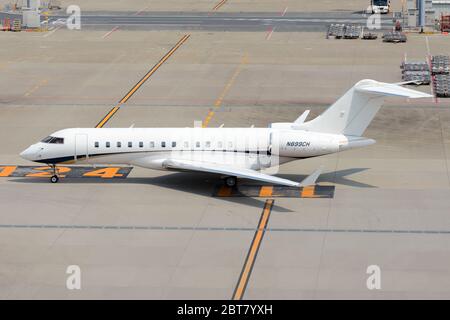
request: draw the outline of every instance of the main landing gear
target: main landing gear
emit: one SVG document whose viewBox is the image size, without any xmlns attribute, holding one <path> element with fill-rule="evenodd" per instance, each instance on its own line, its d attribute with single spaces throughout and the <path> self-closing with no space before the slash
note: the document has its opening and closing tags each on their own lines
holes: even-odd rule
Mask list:
<svg viewBox="0 0 450 320">
<path fill-rule="evenodd" d="M 59 176 L 58 178 L 57 172 L 56 165 L 51 165 L 52 169 L 52 171 L 53 175 L 51 176 L 50 181 L 52 183 L 57 183 L 59 180 Z"/>
<path fill-rule="evenodd" d="M 226 185 L 226 186 L 230 187 L 234 187 L 236 185 L 237 181 L 237 177 L 233 176 L 229 176 L 225 178 L 224 177 L 224 181 Z"/>
</svg>

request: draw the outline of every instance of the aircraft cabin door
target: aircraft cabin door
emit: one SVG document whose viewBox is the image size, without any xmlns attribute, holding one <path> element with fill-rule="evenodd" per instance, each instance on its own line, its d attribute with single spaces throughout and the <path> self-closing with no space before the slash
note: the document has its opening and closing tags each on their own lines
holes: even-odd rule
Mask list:
<svg viewBox="0 0 450 320">
<path fill-rule="evenodd" d="M 89 157 L 88 152 L 88 138 L 87 134 L 76 134 L 75 137 L 75 144 L 74 161 L 78 160 L 80 161 L 86 159 L 87 162 Z"/>
</svg>

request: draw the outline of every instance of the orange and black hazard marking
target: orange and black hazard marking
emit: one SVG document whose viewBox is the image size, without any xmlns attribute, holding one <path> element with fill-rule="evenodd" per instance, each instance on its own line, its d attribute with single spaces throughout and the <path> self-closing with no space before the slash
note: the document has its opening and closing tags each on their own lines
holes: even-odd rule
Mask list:
<svg viewBox="0 0 450 320">
<path fill-rule="evenodd" d="M 99 178 L 103 179 L 120 178 L 127 178 L 133 167 L 96 167 L 94 168 L 90 166 L 57 166 L 58 176 L 62 178 Z M 52 168 L 47 166 L 26 166 L 4 165 L 0 165 L 0 177 L 23 177 L 46 178 L 50 178 L 53 174 Z"/>
<path fill-rule="evenodd" d="M 302 198 L 333 198 L 334 196 L 335 186 L 321 186 L 319 185 L 303 187 L 272 186 L 272 185 L 265 186 L 257 185 L 237 185 L 239 186 L 231 188 L 226 186 L 220 186 L 216 187 L 213 193 L 213 197 L 246 197 L 275 198 L 279 197 Z"/>
</svg>

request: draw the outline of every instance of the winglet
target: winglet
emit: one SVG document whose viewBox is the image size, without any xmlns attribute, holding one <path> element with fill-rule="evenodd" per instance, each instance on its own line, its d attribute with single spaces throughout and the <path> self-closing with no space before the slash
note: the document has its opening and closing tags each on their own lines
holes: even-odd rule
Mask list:
<svg viewBox="0 0 450 320">
<path fill-rule="evenodd" d="M 299 183 L 299 187 L 302 187 L 314 185 L 316 182 L 316 181 L 322 172 L 323 170 L 323 166 L 320 166 L 319 168 L 315 170 L 312 174 L 307 177 L 302 181 Z"/>
</svg>

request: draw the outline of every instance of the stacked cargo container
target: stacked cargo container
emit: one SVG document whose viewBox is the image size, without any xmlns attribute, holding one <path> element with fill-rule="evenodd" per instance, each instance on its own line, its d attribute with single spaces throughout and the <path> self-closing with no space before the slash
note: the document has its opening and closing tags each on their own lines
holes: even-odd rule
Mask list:
<svg viewBox="0 0 450 320">
<path fill-rule="evenodd" d="M 433 86 L 436 97 L 450 98 L 450 68 L 449 64 L 450 60 L 449 56 L 441 55 L 436 55 L 431 58 L 431 70 L 433 77 Z"/>
<path fill-rule="evenodd" d="M 401 66 L 402 72 L 402 79 L 405 81 L 414 81 L 418 85 L 426 85 L 430 84 L 431 80 L 431 75 L 429 65 L 426 61 L 421 61 L 417 62 L 403 62 Z"/>
</svg>

